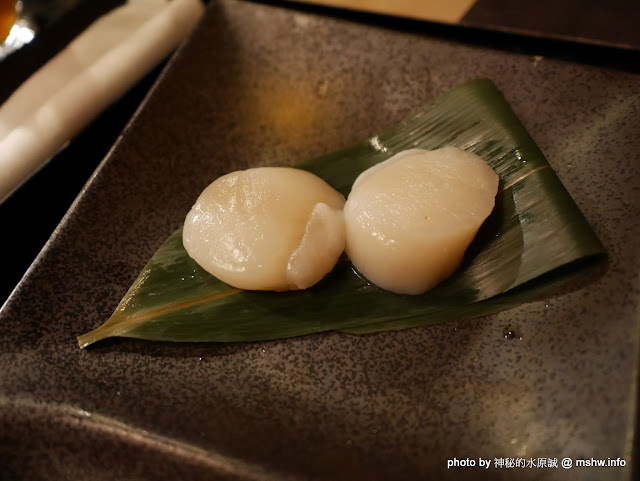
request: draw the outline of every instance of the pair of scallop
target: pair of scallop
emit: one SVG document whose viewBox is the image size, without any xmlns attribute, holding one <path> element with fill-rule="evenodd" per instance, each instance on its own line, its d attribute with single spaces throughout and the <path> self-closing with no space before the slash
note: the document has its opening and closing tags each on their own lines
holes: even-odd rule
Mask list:
<svg viewBox="0 0 640 481">
<path fill-rule="evenodd" d="M 402 152 L 365 171 L 357 178 L 347 199 L 317 176 L 299 169 L 279 167 L 264 167 L 235 172 L 220 177 L 204 190 L 187 216 L 183 232 L 183 243 L 190 256 L 202 267 L 223 282 L 242 289 L 279 291 L 305 289 L 317 283 L 331 271 L 344 250 L 357 270 L 368 280 L 381 288 L 401 294 L 420 294 L 430 289 L 455 271 L 478 230 L 493 209 L 498 186 L 498 177 L 485 161 L 473 154 L 451 146 L 432 151 L 413 149 Z"/>
</svg>

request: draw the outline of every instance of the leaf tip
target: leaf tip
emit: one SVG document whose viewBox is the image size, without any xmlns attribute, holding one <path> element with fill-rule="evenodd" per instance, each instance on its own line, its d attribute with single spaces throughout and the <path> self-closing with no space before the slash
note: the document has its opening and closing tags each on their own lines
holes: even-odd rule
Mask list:
<svg viewBox="0 0 640 481">
<path fill-rule="evenodd" d="M 83 349 L 88 346 L 94 342 L 86 337 L 91 333 L 87 333 L 77 337 L 77 341 L 80 349 Z"/>
<path fill-rule="evenodd" d="M 109 336 L 102 333 L 102 329 L 98 328 L 77 337 L 77 342 L 81 350 L 92 344 Z"/>
</svg>

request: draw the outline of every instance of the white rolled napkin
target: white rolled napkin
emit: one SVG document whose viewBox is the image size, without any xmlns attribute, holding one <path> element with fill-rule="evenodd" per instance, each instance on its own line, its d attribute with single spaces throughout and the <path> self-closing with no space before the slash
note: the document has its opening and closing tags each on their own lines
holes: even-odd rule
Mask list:
<svg viewBox="0 0 640 481">
<path fill-rule="evenodd" d="M 126 4 L 100 17 L 58 54 L 24 82 L 0 108 L 0 203 L 6 198 L 97 116 L 102 110 L 115 101 L 172 51 L 189 33 L 202 15 L 204 8 L 201 0 L 129 0 Z"/>
</svg>

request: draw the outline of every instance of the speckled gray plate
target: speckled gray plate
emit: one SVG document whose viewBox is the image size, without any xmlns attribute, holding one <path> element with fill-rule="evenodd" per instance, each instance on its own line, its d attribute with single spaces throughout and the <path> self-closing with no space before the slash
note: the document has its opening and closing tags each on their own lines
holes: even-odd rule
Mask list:
<svg viewBox="0 0 640 481">
<path fill-rule="evenodd" d="M 640 190 L 639 160 L 640 76 L 629 73 L 480 48 L 416 33 L 255 3 L 212 1 L 203 22 L 173 62 L 119 143 L 93 177 L 0 314 L 0 478 L 64 480 L 215 480 L 587 479 L 631 479 L 637 402 Z M 452 86 L 479 75 L 492 78 L 506 96 L 610 252 L 607 272 L 548 298 L 496 315 L 431 327 L 358 337 L 334 332 L 267 343 L 229 344 L 175 344 L 116 339 L 79 351 L 75 336 L 103 323 L 156 248 L 178 227 L 200 190 L 220 174 L 245 166 L 289 164 L 348 146 L 379 131 Z M 625 468 L 496 467 L 496 460 L 544 460 L 570 458 L 624 458 Z M 491 469 L 446 466 L 452 458 L 491 459 Z"/>
</svg>

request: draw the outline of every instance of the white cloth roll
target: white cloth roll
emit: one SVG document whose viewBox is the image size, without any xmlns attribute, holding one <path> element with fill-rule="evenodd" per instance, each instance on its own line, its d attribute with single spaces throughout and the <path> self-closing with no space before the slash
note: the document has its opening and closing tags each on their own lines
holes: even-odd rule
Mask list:
<svg viewBox="0 0 640 481">
<path fill-rule="evenodd" d="M 204 7 L 200 0 L 129 0 L 126 4 L 106 14 L 92 24 L 62 51 L 24 82 L 0 108 L 0 203 L 5 199 L 110 104 L 116 100 L 172 51 L 189 33 L 202 15 Z"/>
</svg>

